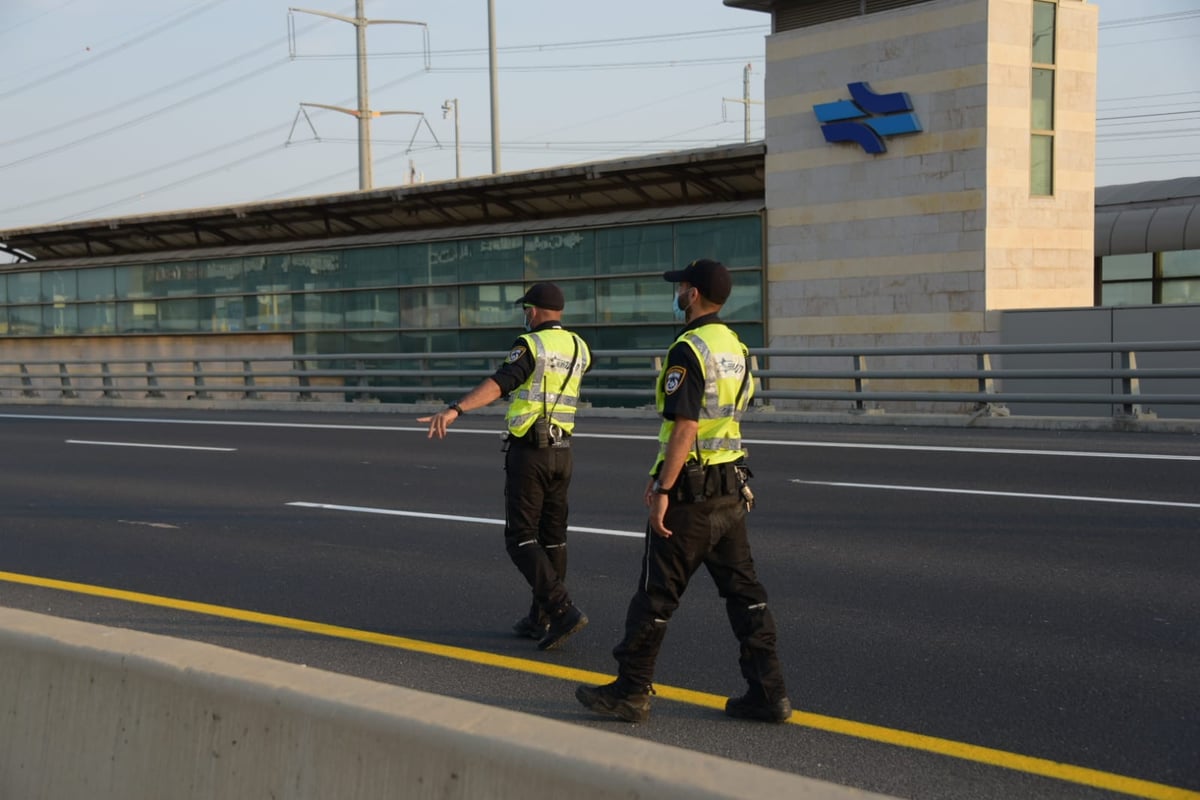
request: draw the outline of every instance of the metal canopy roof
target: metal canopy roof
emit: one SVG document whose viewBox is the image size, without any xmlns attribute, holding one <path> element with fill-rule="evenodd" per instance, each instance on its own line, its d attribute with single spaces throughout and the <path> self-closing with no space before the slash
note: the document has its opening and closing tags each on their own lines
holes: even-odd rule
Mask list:
<svg viewBox="0 0 1200 800">
<path fill-rule="evenodd" d="M 197 209 L 0 231 L 0 249 L 37 261 L 118 256 L 327 239 L 474 225 L 526 222 L 621 211 L 763 199 L 765 192 L 765 143 L 759 142 L 725 146 L 468 179 L 216 208 Z"/>
<path fill-rule="evenodd" d="M 1095 257 L 1200 249 L 1200 176 L 1102 187 L 1096 189 L 1095 237 L 1094 252 Z"/>
</svg>

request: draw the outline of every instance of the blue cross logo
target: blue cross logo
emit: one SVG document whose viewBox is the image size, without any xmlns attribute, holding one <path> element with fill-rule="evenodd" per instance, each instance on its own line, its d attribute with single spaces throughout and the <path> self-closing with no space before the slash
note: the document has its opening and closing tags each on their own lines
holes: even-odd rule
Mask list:
<svg viewBox="0 0 1200 800">
<path fill-rule="evenodd" d="M 821 129 L 827 142 L 856 142 L 868 153 L 878 154 L 887 151 L 883 137 L 923 131 L 914 113 L 908 93 L 900 92 L 880 95 L 873 92 L 865 81 L 847 84 L 853 99 L 814 105 L 813 110 L 822 125 Z"/>
</svg>

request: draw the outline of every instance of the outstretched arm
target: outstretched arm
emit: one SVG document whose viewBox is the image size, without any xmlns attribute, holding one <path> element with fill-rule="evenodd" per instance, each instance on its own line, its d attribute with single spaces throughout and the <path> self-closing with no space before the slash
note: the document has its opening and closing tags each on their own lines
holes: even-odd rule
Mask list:
<svg viewBox="0 0 1200 800">
<path fill-rule="evenodd" d="M 484 407 L 498 399 L 502 394 L 501 387 L 492 377 L 485 379 L 460 400 L 456 404 L 464 414 L 476 409 Z M 457 409 L 450 407 L 429 416 L 418 418 L 417 422 L 429 422 L 428 438 L 444 438 L 449 425 L 456 421 L 460 415 Z"/>
</svg>

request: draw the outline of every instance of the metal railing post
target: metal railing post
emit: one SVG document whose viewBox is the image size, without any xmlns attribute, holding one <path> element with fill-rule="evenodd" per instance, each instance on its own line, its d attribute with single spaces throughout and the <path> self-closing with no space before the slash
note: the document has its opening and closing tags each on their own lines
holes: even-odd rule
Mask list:
<svg viewBox="0 0 1200 800">
<path fill-rule="evenodd" d="M 160 398 L 164 397 L 164 393 L 159 388 L 153 362 L 147 360 L 146 365 L 146 370 L 147 388 L 146 397 L 151 398 Z"/>
<path fill-rule="evenodd" d="M 205 389 L 205 384 L 201 362 L 197 361 L 193 361 L 193 373 L 194 385 L 196 390 L 194 396 L 197 399 L 210 399 L 210 395 Z"/>
<path fill-rule="evenodd" d="M 101 362 L 102 384 L 103 389 L 102 396 L 105 398 L 120 398 L 120 393 L 116 391 L 113 382 L 110 372 L 108 362 Z"/>
<path fill-rule="evenodd" d="M 1140 403 L 1127 401 L 1122 404 L 1122 412 L 1124 416 L 1137 419 L 1154 418 L 1158 415 L 1143 408 Z M 1122 376 L 1122 384 L 1123 394 L 1136 396 L 1141 394 L 1140 389 L 1140 378 L 1135 374 Z M 1136 351 L 1124 349 L 1121 353 L 1121 368 L 1137 373 L 1137 362 Z"/>
<path fill-rule="evenodd" d="M 992 367 L 990 353 L 976 353 L 976 367 L 980 374 L 977 381 L 977 391 L 981 394 L 989 396 L 995 396 L 995 384 L 994 379 L 991 375 Z M 1009 416 L 1009 411 L 1006 406 L 994 402 L 990 400 L 980 400 L 976 405 L 976 410 L 972 417 L 987 416 Z"/>
<path fill-rule="evenodd" d="M 863 373 L 867 371 L 866 355 L 857 354 L 853 356 L 854 371 L 856 375 L 854 379 L 854 390 L 856 397 L 854 401 L 853 413 L 865 413 L 867 410 L 863 394 L 869 387 L 869 379 L 860 376 L 859 373 Z"/>
<path fill-rule="evenodd" d="M 60 387 L 60 396 L 63 398 L 78 398 L 78 394 L 73 389 L 69 372 L 66 363 L 60 361 L 59 365 Z"/>
<path fill-rule="evenodd" d="M 297 394 L 297 399 L 303 401 L 309 401 L 314 400 L 314 394 L 310 391 L 305 391 L 310 385 L 309 378 L 307 374 L 307 361 L 303 360 L 294 360 L 292 368 L 302 373 L 297 377 L 298 385 L 302 388 Z"/>
<path fill-rule="evenodd" d="M 244 399 L 260 399 L 260 396 L 255 389 L 255 381 L 250 360 L 243 360 L 243 384 L 246 389 L 243 394 Z"/>
<path fill-rule="evenodd" d="M 23 387 L 22 396 L 27 397 L 36 397 L 40 396 L 38 391 L 34 387 L 30 374 L 26 365 L 23 362 L 20 366 L 21 382 Z"/>
</svg>

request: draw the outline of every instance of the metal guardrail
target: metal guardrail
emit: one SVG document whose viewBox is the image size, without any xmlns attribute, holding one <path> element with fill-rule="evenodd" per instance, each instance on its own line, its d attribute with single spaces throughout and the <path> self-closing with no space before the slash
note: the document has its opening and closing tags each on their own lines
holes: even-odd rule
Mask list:
<svg viewBox="0 0 1200 800">
<path fill-rule="evenodd" d="M 1110 404 L 1114 415 L 1142 416 L 1142 404 L 1200 407 L 1200 340 L 1123 343 L 1082 343 L 1019 345 L 849 348 L 752 348 L 757 404 L 779 401 L 849 403 L 852 411 L 869 412 L 880 402 L 951 403 L 972 405 L 977 412 L 1004 413 L 1006 403 Z M 343 401 L 407 397 L 414 402 L 453 399 L 492 373 L 502 358 L 493 352 L 448 352 L 444 353 L 347 353 L 312 356 L 230 356 L 27 360 L 0 360 L 0 396 L 115 399 L 125 397 L 160 398 L 172 394 L 204 400 L 219 394 L 250 400 L 278 394 L 301 402 L 341 393 Z M 594 350 L 594 366 L 585 382 L 582 399 L 603 398 L 641 406 L 653 402 L 653 382 L 661 366 L 662 350 Z M 1138 367 L 1138 359 L 1149 354 L 1172 353 L 1187 366 Z M 1089 354 L 1108 354 L 1108 366 L 1062 367 L 1063 359 L 1078 359 Z M 1108 391 L 1065 391 L 1056 387 L 1075 381 L 1108 381 Z M 1050 358 L 1049 366 L 994 367 L 994 361 Z M 1153 391 L 1142 392 L 1142 381 L 1153 382 Z M 1006 380 L 1018 388 L 1003 389 Z"/>
</svg>

